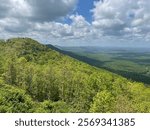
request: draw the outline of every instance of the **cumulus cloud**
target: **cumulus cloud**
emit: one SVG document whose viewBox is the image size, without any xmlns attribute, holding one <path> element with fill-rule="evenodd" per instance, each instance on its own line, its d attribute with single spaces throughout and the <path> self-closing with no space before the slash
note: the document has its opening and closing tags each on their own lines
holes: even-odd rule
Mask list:
<svg viewBox="0 0 150 130">
<path fill-rule="evenodd" d="M 150 13 L 149 15 L 150 10 L 149 5 L 150 5 L 150 1 L 148 0 L 105 0 L 100 0 L 94 3 L 95 7 L 92 11 L 93 13 L 93 17 L 94 21 L 92 23 L 95 28 L 102 30 L 104 35 L 122 36 L 133 35 L 139 37 L 144 34 L 146 36 L 150 29 L 149 22 L 150 24 Z"/>
<path fill-rule="evenodd" d="M 42 22 L 54 20 L 58 18 L 63 17 L 68 14 L 68 12 L 72 11 L 74 8 L 77 2 L 77 0 L 41 0 L 0 0 L 0 18 L 9 17 L 13 17 L 17 18 L 19 17 L 23 18 L 25 17 L 31 20 L 41 21 Z"/>
<path fill-rule="evenodd" d="M 97 42 L 102 41 L 116 39 L 144 39 L 149 42 L 150 36 L 150 13 L 149 15 L 150 10 L 149 6 L 150 4 L 150 0 L 95 0 L 94 7 L 91 11 L 93 15 L 93 19 L 92 22 L 88 22 L 82 15 L 73 13 L 76 8 L 78 0 L 0 0 L 1 4 L 0 5 L 0 28 L 1 38 L 5 37 L 22 36 L 30 36 L 34 38 L 43 39 L 43 40 L 47 38 L 54 41 L 60 40 L 78 40 L 93 41 L 97 38 Z M 67 23 L 63 22 L 63 18 L 68 20 L 71 22 Z"/>
<path fill-rule="evenodd" d="M 29 4 L 24 0 L 0 0 L 0 13 L 1 11 L 0 16 L 0 18 L 4 18 L 8 17 L 11 18 L 9 17 L 18 18 L 20 17 L 23 18 L 31 15 L 31 8 Z"/>
<path fill-rule="evenodd" d="M 92 32 L 91 24 L 87 22 L 83 16 L 76 14 L 77 15 L 72 15 L 68 18 L 71 20 L 71 24 L 69 25 L 70 24 L 65 24 L 56 22 L 52 22 L 40 23 L 35 24 L 34 29 L 36 31 L 40 31 L 47 32 L 47 34 L 51 35 L 56 38 L 69 39 L 83 38 L 90 34 L 91 30 Z"/>
<path fill-rule="evenodd" d="M 9 8 L 8 3 L 4 0 L 0 0 L 0 4 L 1 2 L 0 7 L 0 18 L 2 18 L 6 17 L 6 13 L 7 15 L 9 11 Z"/>
<path fill-rule="evenodd" d="M 10 34 L 15 36 L 18 32 L 18 37 L 20 34 L 24 35 L 27 33 L 35 34 L 40 33 L 38 34 L 46 35 L 42 33 L 44 33 L 55 36 L 60 37 L 64 35 L 69 36 L 73 35 L 71 30 L 71 26 L 70 26 L 66 24 L 59 23 L 54 21 L 62 18 L 69 14 L 69 13 L 75 9 L 78 0 L 0 0 L 0 31 L 4 33 L 9 36 L 10 36 Z"/>
<path fill-rule="evenodd" d="M 32 20 L 45 21 L 49 21 L 54 20 L 58 18 L 63 17 L 69 12 L 73 10 L 76 4 L 77 0 L 26 0 L 28 4 L 32 7 L 32 14 L 33 12 L 31 19 Z"/>
<path fill-rule="evenodd" d="M 71 11 L 74 9 L 77 2 L 77 0 L 36 0 L 0 0 L 0 24 L 1 28 L 5 29 L 8 31 L 17 32 L 25 30 L 26 32 L 26 30 L 31 27 L 29 26 L 32 22 L 32 24 L 39 22 L 43 23 L 46 22 L 53 21 L 59 18 L 64 17 Z"/>
<path fill-rule="evenodd" d="M 3 18 L 5 19 L 0 19 L 0 28 L 4 30 L 12 33 L 17 32 L 18 32 L 18 33 L 27 31 L 30 26 L 30 23 L 28 22 L 23 21 L 25 20 L 20 20 L 12 18 Z"/>
</svg>

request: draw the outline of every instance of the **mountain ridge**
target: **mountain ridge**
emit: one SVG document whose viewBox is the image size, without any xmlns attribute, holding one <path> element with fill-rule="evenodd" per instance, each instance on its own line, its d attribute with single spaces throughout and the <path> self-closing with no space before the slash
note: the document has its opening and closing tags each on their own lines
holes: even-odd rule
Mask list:
<svg viewBox="0 0 150 130">
<path fill-rule="evenodd" d="M 28 38 L 17 38 L 13 39 L 10 39 L 3 43 L 0 42 L 0 107 L 0 112 L 104 112 L 150 112 L 150 102 L 149 97 L 150 89 L 145 87 L 143 83 L 132 82 L 120 76 L 99 68 L 93 67 L 85 63 L 72 58 L 55 50 L 56 48 L 51 45 L 52 49 L 49 49 L 46 45 L 42 45 L 36 41 Z"/>
</svg>

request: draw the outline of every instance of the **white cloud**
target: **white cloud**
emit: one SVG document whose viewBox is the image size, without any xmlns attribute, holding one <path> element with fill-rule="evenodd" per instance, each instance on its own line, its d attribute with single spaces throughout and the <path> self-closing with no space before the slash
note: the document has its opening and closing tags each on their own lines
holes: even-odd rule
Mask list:
<svg viewBox="0 0 150 130">
<path fill-rule="evenodd" d="M 28 4 L 32 7 L 32 15 L 31 20 L 40 21 L 40 22 L 47 21 L 51 21 L 61 17 L 63 17 L 68 14 L 68 13 L 74 9 L 77 2 L 77 0 L 26 0 Z"/>
<path fill-rule="evenodd" d="M 87 22 L 83 16 L 79 15 L 72 15 L 68 18 L 71 20 L 71 24 L 70 25 L 68 24 L 64 24 L 56 22 L 52 22 L 38 23 L 35 24 L 34 29 L 36 31 L 42 31 L 47 33 L 47 34 L 51 35 L 56 38 L 69 39 L 83 38 L 90 34 L 91 30 L 92 31 L 90 23 Z"/>
<path fill-rule="evenodd" d="M 30 33 L 34 34 L 37 33 L 41 34 L 45 33 L 51 35 L 56 36 L 56 35 L 60 37 L 64 35 L 72 35 L 72 31 L 70 30 L 71 26 L 66 24 L 62 24 L 57 22 L 53 22 L 57 19 L 60 19 L 67 16 L 70 12 L 74 10 L 76 6 L 78 0 L 0 0 L 0 29 L 1 33 L 6 33 L 6 35 L 11 34 L 12 32 L 12 36 L 17 35 L 15 34 L 21 35 L 19 34 L 25 35 L 26 33 Z M 3 38 L 2 36 L 1 34 L 1 38 Z"/>
<path fill-rule="evenodd" d="M 5 37 L 22 36 L 29 36 L 38 39 L 48 39 L 54 42 L 60 42 L 60 44 L 63 39 L 69 42 L 76 42 L 76 40 L 86 43 L 90 43 L 91 42 L 96 41 L 96 43 L 100 42 L 115 41 L 131 39 L 140 39 L 144 41 L 149 41 L 150 37 L 150 13 L 149 15 L 150 10 L 149 6 L 150 4 L 150 0 L 101 0 L 94 2 L 94 7 L 92 10 L 93 16 L 93 20 L 90 24 L 82 15 L 72 13 L 76 7 L 77 1 L 79 0 L 0 0 L 1 4 L 0 5 L 0 28 L 1 38 Z M 62 23 L 63 19 L 69 19 L 70 23 Z"/>
<path fill-rule="evenodd" d="M 63 17 L 68 14 L 68 13 L 74 9 L 77 2 L 77 0 L 0 0 L 0 18 L 7 17 L 23 18 L 25 17 L 31 20 L 39 21 L 41 22 L 45 21 L 49 21 L 54 20 L 58 18 Z"/>
<path fill-rule="evenodd" d="M 1 11 L 0 16 L 0 18 L 13 17 L 19 18 L 19 17 L 23 18 L 29 16 L 27 17 L 31 16 L 31 8 L 29 4 L 24 0 L 0 0 L 0 13 Z"/>
<path fill-rule="evenodd" d="M 150 6 L 150 1 L 148 0 L 106 0 L 100 1 L 102 0 L 95 2 L 95 8 L 92 10 L 93 14 L 94 21 L 92 23 L 94 27 L 100 30 L 102 30 L 104 35 L 109 35 L 118 36 L 120 37 L 126 35 L 133 35 L 139 37 L 139 36 L 143 36 L 143 34 L 146 36 L 150 29 L 149 22 L 150 24 L 150 17 L 149 13 L 150 11 L 149 4 Z"/>
</svg>

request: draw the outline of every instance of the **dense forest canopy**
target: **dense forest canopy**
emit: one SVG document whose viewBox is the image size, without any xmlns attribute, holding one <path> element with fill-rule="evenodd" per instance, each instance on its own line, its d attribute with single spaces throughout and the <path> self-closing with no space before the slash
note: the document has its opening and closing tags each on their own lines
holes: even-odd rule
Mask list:
<svg viewBox="0 0 150 130">
<path fill-rule="evenodd" d="M 63 54 L 51 49 L 46 46 L 41 44 L 36 41 L 29 38 L 15 38 L 5 41 L 0 39 L 0 112 L 105 112 L 150 112 L 150 87 L 145 87 L 143 83 L 134 82 L 105 70 L 94 67 Z"/>
</svg>

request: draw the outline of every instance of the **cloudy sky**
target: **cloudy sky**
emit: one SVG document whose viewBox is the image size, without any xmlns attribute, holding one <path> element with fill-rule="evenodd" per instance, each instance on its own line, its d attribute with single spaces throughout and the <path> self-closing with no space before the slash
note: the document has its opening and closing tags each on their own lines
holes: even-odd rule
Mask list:
<svg viewBox="0 0 150 130">
<path fill-rule="evenodd" d="M 46 44 L 49 43 L 56 45 L 68 46 L 77 45 L 81 46 L 86 45 L 90 46 L 99 45 L 105 45 L 142 46 L 150 46 L 150 0 L 0 0 L 0 38 L 5 39 L 13 37 L 30 37 L 40 41 L 41 42 Z"/>
</svg>

